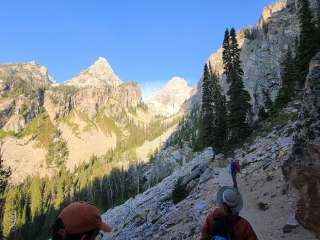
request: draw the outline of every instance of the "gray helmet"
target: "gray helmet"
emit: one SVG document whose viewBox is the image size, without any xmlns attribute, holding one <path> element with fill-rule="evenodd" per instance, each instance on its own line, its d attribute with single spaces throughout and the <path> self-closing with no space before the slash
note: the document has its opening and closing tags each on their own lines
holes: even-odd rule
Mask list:
<svg viewBox="0 0 320 240">
<path fill-rule="evenodd" d="M 242 197 L 239 192 L 235 188 L 226 186 L 220 188 L 217 194 L 217 203 L 219 207 L 223 207 L 224 204 L 226 204 L 231 210 L 233 214 L 239 214 L 243 207 L 243 201 Z"/>
</svg>

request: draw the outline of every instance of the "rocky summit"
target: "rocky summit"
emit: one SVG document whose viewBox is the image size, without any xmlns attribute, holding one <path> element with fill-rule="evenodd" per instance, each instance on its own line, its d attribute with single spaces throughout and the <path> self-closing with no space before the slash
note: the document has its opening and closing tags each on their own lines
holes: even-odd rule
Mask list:
<svg viewBox="0 0 320 240">
<path fill-rule="evenodd" d="M 180 77 L 173 77 L 166 85 L 149 100 L 148 99 L 147 103 L 152 110 L 158 114 L 166 116 L 171 116 L 178 113 L 185 101 L 187 101 L 192 95 L 192 88 L 188 86 L 188 84 L 186 80 Z"/>
<path fill-rule="evenodd" d="M 108 86 L 112 87 L 116 87 L 120 85 L 122 82 L 119 78 L 114 72 L 110 65 L 106 59 L 102 57 L 99 57 L 95 62 L 95 63 L 88 68 L 89 69 L 84 70 L 79 74 L 66 82 L 66 85 L 73 86 L 80 88 L 85 87 L 91 87 L 102 88 Z"/>
</svg>

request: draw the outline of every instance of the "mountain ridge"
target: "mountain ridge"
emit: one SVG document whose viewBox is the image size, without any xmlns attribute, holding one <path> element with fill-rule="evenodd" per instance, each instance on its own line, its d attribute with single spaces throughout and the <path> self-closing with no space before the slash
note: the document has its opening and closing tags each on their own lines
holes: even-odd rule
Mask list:
<svg viewBox="0 0 320 240">
<path fill-rule="evenodd" d="M 43 176 L 53 176 L 54 164 L 46 159 L 52 159 L 48 154 L 54 150 L 56 145 L 64 146 L 66 168 L 71 170 L 90 160 L 93 155 L 99 157 L 116 148 L 122 142 L 134 135 L 134 128 L 138 132 L 147 130 L 151 125 L 155 125 L 149 132 L 157 131 L 161 139 L 147 137 L 149 133 L 145 133 L 146 147 L 140 139 L 137 148 L 137 153 L 145 162 L 149 155 L 163 144 L 166 139 L 174 129 L 177 123 L 176 117 L 179 118 L 183 115 L 177 111 L 173 114 L 164 116 L 160 111 L 149 109 L 142 99 L 141 90 L 137 83 L 121 81 L 105 58 L 99 58 L 90 67 L 82 71 L 69 82 L 62 84 L 56 84 L 52 81 L 47 68 L 34 62 L 25 63 L 0 65 L 0 139 L 3 143 L 3 154 L 5 165 L 13 168 L 12 182 L 21 182 L 29 175 L 39 174 Z M 31 154 L 23 154 L 24 150 Z M 34 171 L 36 165 L 41 166 Z"/>
</svg>

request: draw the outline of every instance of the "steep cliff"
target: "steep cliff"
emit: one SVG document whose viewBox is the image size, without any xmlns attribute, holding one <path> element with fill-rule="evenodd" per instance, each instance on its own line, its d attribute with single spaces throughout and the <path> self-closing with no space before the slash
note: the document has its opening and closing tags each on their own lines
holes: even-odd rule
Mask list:
<svg viewBox="0 0 320 240">
<path fill-rule="evenodd" d="M 281 64 L 286 53 L 289 47 L 293 48 L 294 44 L 299 32 L 299 23 L 297 15 L 297 10 L 295 4 L 286 0 L 280 0 L 273 4 L 268 6 L 264 9 L 261 17 L 257 25 L 251 28 L 245 28 L 239 31 L 237 35 L 239 44 L 242 49 L 241 54 L 242 67 L 244 72 L 244 83 L 252 98 L 253 111 L 256 113 L 259 105 L 263 104 L 264 98 L 263 91 L 269 91 L 274 97 L 281 84 Z M 228 86 L 223 75 L 223 69 L 222 54 L 223 50 L 221 47 L 217 52 L 213 54 L 209 57 L 208 62 L 214 70 L 221 76 L 220 81 L 225 93 L 227 92 Z"/>
</svg>

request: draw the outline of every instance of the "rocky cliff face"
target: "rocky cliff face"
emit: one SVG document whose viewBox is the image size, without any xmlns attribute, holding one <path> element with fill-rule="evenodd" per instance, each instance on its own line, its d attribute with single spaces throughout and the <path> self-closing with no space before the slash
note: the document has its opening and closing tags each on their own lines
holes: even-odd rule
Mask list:
<svg viewBox="0 0 320 240">
<path fill-rule="evenodd" d="M 180 77 L 174 77 L 165 85 L 166 86 L 162 89 L 154 96 L 148 101 L 148 104 L 153 111 L 159 114 L 166 116 L 170 116 L 178 113 L 182 106 L 184 102 L 190 98 L 192 94 L 192 88 L 188 86 L 186 80 Z"/>
<path fill-rule="evenodd" d="M 291 187 L 292 192 L 297 198 L 295 209 L 296 211 L 296 217 L 302 225 L 316 232 L 320 239 L 320 225 L 319 221 L 320 217 L 320 53 L 318 53 L 311 62 L 309 74 L 306 83 L 304 92 L 302 112 L 301 113 L 296 127 L 295 144 L 293 148 L 292 154 L 283 169 Z"/>
<path fill-rule="evenodd" d="M 239 31 L 237 36 L 239 44 L 242 48 L 241 55 L 242 66 L 244 71 L 244 83 L 252 98 L 253 111 L 256 113 L 259 107 L 264 101 L 263 91 L 269 91 L 274 97 L 281 84 L 281 65 L 284 55 L 289 47 L 293 47 L 299 30 L 299 22 L 297 16 L 297 10 L 295 4 L 291 1 L 281 0 L 269 6 L 264 9 L 261 17 L 257 25 L 252 28 L 246 28 Z M 226 94 L 229 85 L 226 82 L 224 76 L 222 76 L 223 70 L 222 54 L 223 50 L 219 49 L 218 51 L 210 56 L 208 61 L 214 71 L 221 75 L 221 84 Z"/>
<path fill-rule="evenodd" d="M 48 73 L 48 70 L 44 67 L 34 62 L 23 64 L 10 64 L 0 65 L 0 128 L 2 128 L 6 131 L 10 131 L 17 133 L 24 129 L 29 122 L 40 112 L 44 97 L 44 90 L 48 88 L 52 83 L 52 79 Z"/>
<path fill-rule="evenodd" d="M 32 61 L 33 62 L 22 64 L 8 64 L 0 65 L 0 90 L 1 88 L 0 94 L 4 95 L 7 91 L 18 89 L 22 91 L 21 87 L 27 87 L 26 91 L 37 90 L 40 88 L 45 88 L 53 82 L 53 78 L 49 74 L 47 68 Z"/>
</svg>

